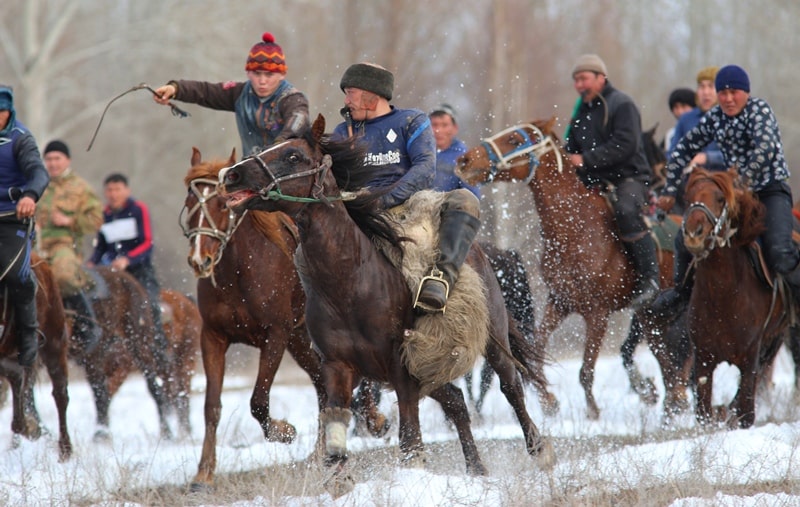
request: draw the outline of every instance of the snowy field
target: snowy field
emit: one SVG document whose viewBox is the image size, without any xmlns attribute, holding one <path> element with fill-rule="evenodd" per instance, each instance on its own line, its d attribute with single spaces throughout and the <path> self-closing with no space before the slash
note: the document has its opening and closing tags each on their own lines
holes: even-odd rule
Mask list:
<svg viewBox="0 0 800 507">
<path fill-rule="evenodd" d="M 556 453 L 569 450 L 572 442 L 615 441 L 628 443 L 607 446 L 603 452 L 584 457 L 574 451 L 562 452 L 553 470 L 540 471 L 525 454 L 519 427 L 495 380 L 483 411 L 484 417 L 472 425 L 490 475 L 479 479 L 465 475 L 461 451 L 452 452 L 452 465 L 444 471 L 395 467 L 358 481 L 353 492 L 334 500 L 327 493 L 281 497 L 280 506 L 347 506 L 546 505 L 556 492 L 575 488 L 589 500 L 601 490 L 605 496 L 635 488 L 654 488 L 697 478 L 730 492 L 730 486 L 769 482 L 788 483 L 800 480 L 800 424 L 798 419 L 792 396 L 793 374 L 789 355 L 781 351 L 774 377 L 775 385 L 767 402 L 760 398 L 756 426 L 748 430 L 700 432 L 690 414 L 679 417 L 675 428 L 665 433 L 660 426 L 660 406 L 644 406 L 630 390 L 619 356 L 600 356 L 594 391 L 601 409 L 600 421 L 587 421 L 583 394 L 578 385 L 578 360 L 564 360 L 547 368 L 548 378 L 562 405 L 558 416 L 544 418 L 533 390 L 528 387 L 528 409 L 541 431 L 554 439 Z M 130 377 L 111 403 L 111 442 L 94 443 L 94 409 L 89 388 L 81 379 L 70 383 L 69 424 L 75 452 L 70 462 L 58 464 L 55 437 L 56 415 L 45 373 L 36 389 L 36 401 L 49 434 L 35 442 L 24 440 L 15 448 L 10 430 L 11 410 L 8 403 L 0 412 L 0 505 L 119 505 L 115 490 L 171 484 L 185 488 L 195 475 L 203 437 L 203 401 L 204 377 L 198 375 L 193 382 L 191 437 L 179 442 L 161 441 L 159 435 L 155 406 L 139 376 Z M 299 438 L 291 445 L 266 443 L 248 408 L 253 378 L 241 374 L 226 379 L 222 419 L 218 433 L 218 475 L 251 470 L 305 460 L 315 444 L 317 408 L 312 388 L 307 382 L 283 381 L 272 390 L 272 414 L 296 424 Z M 673 498 L 655 504 L 689 507 L 713 506 L 800 505 L 800 492 L 725 494 L 703 499 L 681 495 L 678 487 Z M 435 402 L 425 399 L 420 408 L 423 436 L 428 448 L 457 439 Z M 720 368 L 716 375 L 715 402 L 727 401 L 733 394 L 739 373 L 733 368 Z M 397 445 L 395 418 L 389 439 L 351 438 L 348 444 L 352 453 L 375 452 L 378 447 Z M 635 358 L 643 371 L 657 376 L 656 360 L 641 346 Z M 226 503 L 243 507 L 277 504 L 265 494 Z M 495 455 L 488 443 L 498 441 L 512 443 L 508 457 Z M 396 418 L 392 393 L 384 396 L 381 409 Z M 508 496 L 523 482 L 527 498 Z M 504 462 L 515 463 L 519 469 L 503 467 Z M 223 505 L 212 501 L 202 505 Z"/>
</svg>

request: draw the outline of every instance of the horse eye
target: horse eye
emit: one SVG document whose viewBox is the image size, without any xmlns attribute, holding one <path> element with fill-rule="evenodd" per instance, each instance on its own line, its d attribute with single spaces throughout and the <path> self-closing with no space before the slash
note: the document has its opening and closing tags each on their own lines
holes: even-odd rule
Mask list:
<svg viewBox="0 0 800 507">
<path fill-rule="evenodd" d="M 288 155 L 287 160 L 288 162 L 292 164 L 296 164 L 300 162 L 300 158 L 298 154 L 296 153 L 292 153 Z"/>
</svg>

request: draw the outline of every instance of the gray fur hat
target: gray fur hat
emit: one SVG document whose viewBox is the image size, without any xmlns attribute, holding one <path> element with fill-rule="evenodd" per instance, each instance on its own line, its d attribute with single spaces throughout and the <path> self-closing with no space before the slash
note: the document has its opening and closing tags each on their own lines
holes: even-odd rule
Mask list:
<svg viewBox="0 0 800 507">
<path fill-rule="evenodd" d="M 377 65 L 369 63 L 358 63 L 352 65 L 347 69 L 342 77 L 340 84 L 342 91 L 349 87 L 362 89 L 376 94 L 388 100 L 392 98 L 394 83 L 394 77 L 391 72 Z"/>
</svg>

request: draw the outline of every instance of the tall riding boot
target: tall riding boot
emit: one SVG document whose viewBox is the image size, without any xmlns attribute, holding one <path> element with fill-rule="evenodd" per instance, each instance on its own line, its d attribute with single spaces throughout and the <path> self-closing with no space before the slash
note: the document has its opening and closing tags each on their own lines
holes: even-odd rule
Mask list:
<svg viewBox="0 0 800 507">
<path fill-rule="evenodd" d="M 24 367 L 28 367 L 32 366 L 36 358 L 38 350 L 38 326 L 36 301 L 35 297 L 36 289 L 36 282 L 32 275 L 28 281 L 14 290 L 11 296 L 14 305 L 16 324 L 16 330 L 18 342 L 18 363 Z"/>
<path fill-rule="evenodd" d="M 800 262 L 793 270 L 783 275 L 784 278 L 790 287 L 794 300 L 796 305 L 800 304 Z"/>
<path fill-rule="evenodd" d="M 660 286 L 659 281 L 659 273 L 657 260 L 656 247 L 654 240 L 649 233 L 634 242 L 625 243 L 627 252 L 633 264 L 638 276 L 637 282 L 634 289 L 634 297 L 631 302 L 631 306 L 635 311 L 650 303 L 655 299 L 658 294 Z"/>
<path fill-rule="evenodd" d="M 677 316 L 684 310 L 689 301 L 694 282 L 694 278 L 693 273 L 688 272 L 692 260 L 692 256 L 685 248 L 682 234 L 678 234 L 675 241 L 674 260 L 674 287 L 661 292 L 651 306 L 651 311 L 658 315 L 665 316 Z"/>
<path fill-rule="evenodd" d="M 84 291 L 82 291 L 74 295 L 63 298 L 64 307 L 75 312 L 73 331 L 73 337 L 85 354 L 91 353 L 98 344 L 102 335 L 102 330 L 98 324 L 96 316 L 92 306 Z"/>
<path fill-rule="evenodd" d="M 477 234 L 480 224 L 479 219 L 463 211 L 451 210 L 442 212 L 439 234 L 439 258 L 430 275 L 423 278 L 413 306 L 427 312 L 444 312 L 449 292 L 457 280 L 459 271 Z"/>
</svg>

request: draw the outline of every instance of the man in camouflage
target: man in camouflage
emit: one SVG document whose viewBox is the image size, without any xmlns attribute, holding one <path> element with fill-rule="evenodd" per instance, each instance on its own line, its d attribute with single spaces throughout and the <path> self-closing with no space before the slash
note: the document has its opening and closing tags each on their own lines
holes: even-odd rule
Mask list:
<svg viewBox="0 0 800 507">
<path fill-rule="evenodd" d="M 99 341 L 100 329 L 86 293 L 92 287 L 93 279 L 83 266 L 83 243 L 86 236 L 93 237 L 103 222 L 101 202 L 89 183 L 72 170 L 69 148 L 63 141 L 53 140 L 44 149 L 44 163 L 50 175 L 50 185 L 42 196 L 36 210 L 36 222 L 38 230 L 38 247 L 41 254 L 50 263 L 66 309 L 74 311 L 73 337 L 86 353 L 90 352 Z"/>
</svg>

